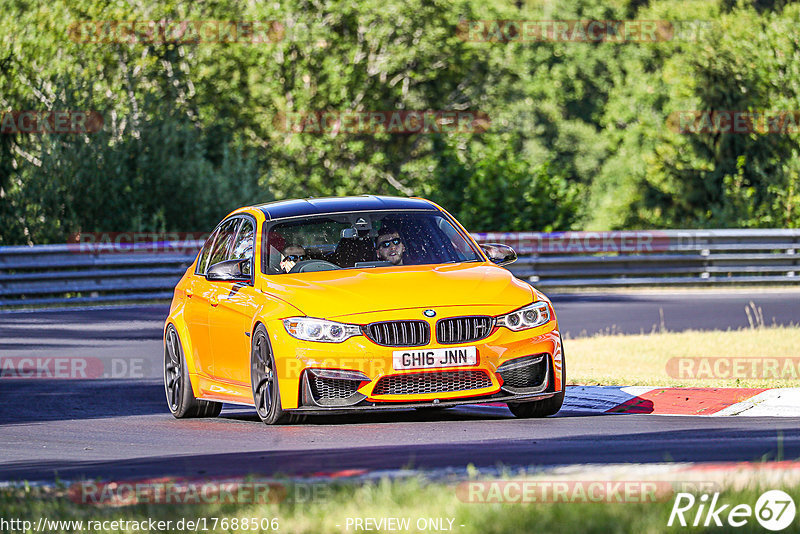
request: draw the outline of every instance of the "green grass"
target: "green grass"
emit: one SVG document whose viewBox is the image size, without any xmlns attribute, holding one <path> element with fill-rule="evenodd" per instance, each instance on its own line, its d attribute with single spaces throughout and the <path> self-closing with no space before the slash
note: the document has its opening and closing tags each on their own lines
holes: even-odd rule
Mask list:
<svg viewBox="0 0 800 534">
<path fill-rule="evenodd" d="M 420 479 L 390 481 L 385 479 L 375 483 L 329 485 L 313 500 L 289 498 L 279 503 L 262 505 L 137 505 L 121 507 L 101 507 L 78 504 L 66 498 L 63 491 L 38 488 L 0 489 L 0 511 L 4 519 L 15 518 L 36 522 L 42 516 L 50 519 L 94 521 L 124 520 L 139 521 L 148 519 L 177 521 L 181 518 L 277 518 L 280 532 L 317 534 L 355 532 L 353 528 L 347 529 L 347 518 L 378 518 L 393 517 L 410 518 L 412 527 L 408 532 L 419 532 L 414 526 L 419 518 L 453 518 L 453 531 L 464 534 L 479 533 L 575 532 L 598 533 L 629 532 L 639 534 L 680 530 L 666 527 L 674 499 L 669 496 L 659 502 L 629 503 L 488 504 L 463 502 L 457 495 L 456 484 L 427 483 Z M 719 502 L 754 506 L 758 497 L 766 489 L 751 486 L 743 490 L 723 490 Z M 207 532 L 269 532 L 271 530 L 222 528 L 212 528 L 209 519 Z M 752 518 L 746 527 L 740 528 L 735 532 L 765 532 Z M 784 488 L 796 501 L 800 503 L 800 486 Z M 139 532 L 131 529 L 94 529 L 90 532 Z M 50 529 L 54 533 L 80 531 L 74 528 Z M 287 492 L 290 496 L 295 492 L 290 485 Z M 692 532 L 702 532 L 707 529 L 697 528 Z M 725 530 L 710 528 L 716 533 Z M 390 532 L 385 529 L 376 532 Z"/>
<path fill-rule="evenodd" d="M 800 370 L 797 365 L 800 360 L 800 327 L 757 327 L 739 330 L 700 332 L 696 331 L 656 333 L 640 335 L 599 335 L 587 338 L 565 339 L 565 353 L 567 357 L 568 383 L 584 385 L 630 385 L 684 387 L 751 387 L 755 388 L 800 387 Z M 780 378 L 743 376 L 737 378 L 720 376 L 716 373 L 702 373 L 700 378 L 686 379 L 668 370 L 667 363 L 674 358 L 717 358 L 721 357 L 754 358 L 795 358 L 794 374 L 778 372 Z M 695 369 L 700 371 L 700 360 L 695 360 Z M 779 368 L 783 370 L 783 361 Z"/>
</svg>

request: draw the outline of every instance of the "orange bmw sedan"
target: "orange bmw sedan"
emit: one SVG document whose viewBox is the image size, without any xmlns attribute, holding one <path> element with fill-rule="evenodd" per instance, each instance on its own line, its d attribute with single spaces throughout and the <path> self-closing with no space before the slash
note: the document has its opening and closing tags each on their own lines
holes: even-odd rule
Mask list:
<svg viewBox="0 0 800 534">
<path fill-rule="evenodd" d="M 261 420 L 268 424 L 299 421 L 303 415 L 505 402 L 517 417 L 541 417 L 556 414 L 564 403 L 565 363 L 556 315 L 548 298 L 501 267 L 516 260 L 516 254 L 508 245 L 478 244 L 450 214 L 432 202 L 417 198 L 365 196 L 281 201 L 238 209 L 221 221 L 177 285 L 164 331 L 164 380 L 168 407 L 176 418 L 218 416 L 224 402 L 254 406 Z"/>
</svg>

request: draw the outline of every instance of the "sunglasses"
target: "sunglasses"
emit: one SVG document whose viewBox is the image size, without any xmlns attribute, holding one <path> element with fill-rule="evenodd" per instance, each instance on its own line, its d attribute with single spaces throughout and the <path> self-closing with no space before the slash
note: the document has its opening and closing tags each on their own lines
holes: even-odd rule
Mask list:
<svg viewBox="0 0 800 534">
<path fill-rule="evenodd" d="M 288 261 L 297 262 L 302 261 L 307 259 L 307 255 L 287 255 L 289 256 L 284 256 L 281 262 Z"/>
<path fill-rule="evenodd" d="M 399 238 L 393 238 L 393 239 L 381 242 L 379 245 L 380 248 L 388 248 L 392 245 L 398 246 L 398 245 L 402 244 L 402 240 Z"/>
</svg>

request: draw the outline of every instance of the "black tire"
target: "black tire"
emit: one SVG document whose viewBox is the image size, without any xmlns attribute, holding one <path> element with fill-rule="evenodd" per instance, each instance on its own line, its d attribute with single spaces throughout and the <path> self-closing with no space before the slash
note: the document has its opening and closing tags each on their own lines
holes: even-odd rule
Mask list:
<svg viewBox="0 0 800 534">
<path fill-rule="evenodd" d="M 282 409 L 280 397 L 279 386 L 275 363 L 266 329 L 263 325 L 259 324 L 252 335 L 251 350 L 251 385 L 254 403 L 257 413 L 262 422 L 269 425 L 301 422 L 305 418 L 301 415 L 291 414 Z"/>
<path fill-rule="evenodd" d="M 565 395 L 566 381 L 566 365 L 562 340 L 561 347 L 561 383 L 562 387 L 560 392 L 553 396 L 543 400 L 523 403 L 507 403 L 510 410 L 517 418 L 542 418 L 556 414 L 562 407 Z"/>
<path fill-rule="evenodd" d="M 164 383 L 168 407 L 175 418 L 193 418 L 214 417 L 218 416 L 222 408 L 222 403 L 196 399 L 193 392 L 180 339 L 174 326 L 170 324 L 167 328 L 165 336 L 164 367 Z"/>
</svg>

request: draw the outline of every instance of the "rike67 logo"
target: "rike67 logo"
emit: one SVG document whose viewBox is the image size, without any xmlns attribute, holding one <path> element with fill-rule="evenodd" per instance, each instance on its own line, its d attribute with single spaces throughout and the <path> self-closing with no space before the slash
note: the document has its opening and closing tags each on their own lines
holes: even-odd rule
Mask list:
<svg viewBox="0 0 800 534">
<path fill-rule="evenodd" d="M 741 527 L 746 525 L 754 518 L 765 529 L 772 531 L 780 531 L 786 529 L 793 522 L 796 512 L 795 504 L 791 496 L 780 490 L 771 490 L 762 494 L 758 499 L 754 508 L 747 504 L 733 504 L 720 502 L 720 493 L 714 493 L 711 497 L 707 494 L 703 494 L 698 497 L 690 493 L 677 493 L 668 521 L 667 526 L 696 527 Z"/>
</svg>

